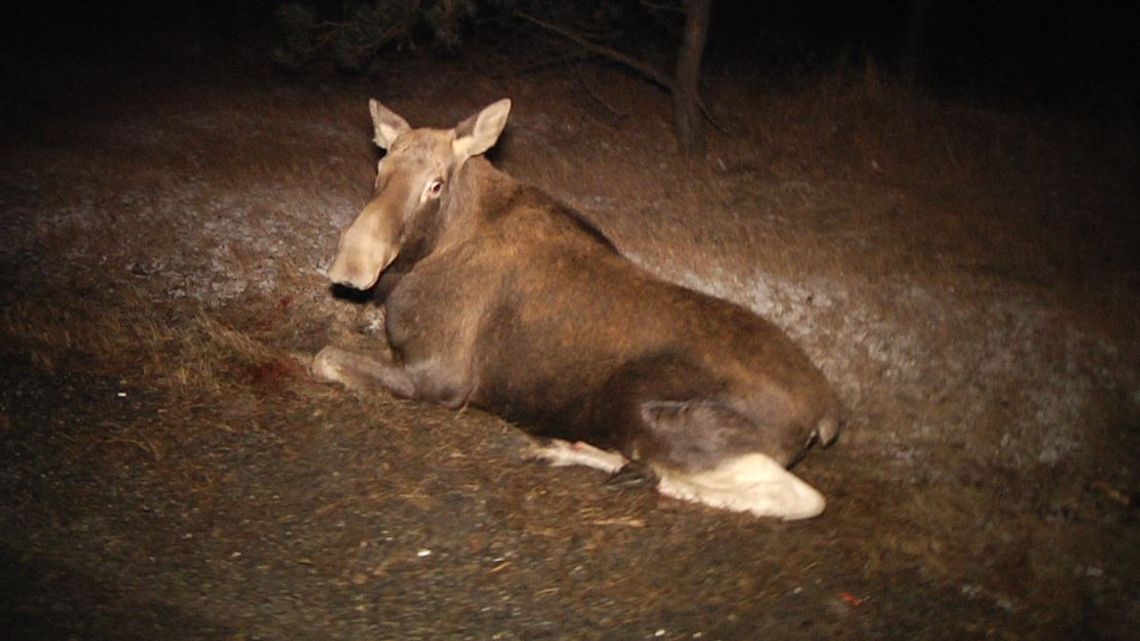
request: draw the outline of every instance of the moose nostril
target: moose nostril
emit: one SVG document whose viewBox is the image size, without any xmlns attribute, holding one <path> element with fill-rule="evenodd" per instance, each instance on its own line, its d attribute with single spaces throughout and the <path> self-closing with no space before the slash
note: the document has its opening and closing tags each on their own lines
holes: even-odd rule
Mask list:
<svg viewBox="0 0 1140 641">
<path fill-rule="evenodd" d="M 371 293 L 367 290 L 361 290 L 349 283 L 335 282 L 330 285 L 331 293 L 335 298 L 355 303 L 367 303 L 371 298 Z"/>
</svg>

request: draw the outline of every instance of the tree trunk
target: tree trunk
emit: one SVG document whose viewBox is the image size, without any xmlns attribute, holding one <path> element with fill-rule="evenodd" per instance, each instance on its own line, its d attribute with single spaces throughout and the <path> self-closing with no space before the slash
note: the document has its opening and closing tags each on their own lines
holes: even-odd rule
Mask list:
<svg viewBox="0 0 1140 641">
<path fill-rule="evenodd" d="M 680 149 L 686 155 L 694 156 L 703 153 L 705 147 L 704 132 L 704 124 L 700 107 L 699 89 L 700 67 L 707 35 L 711 5 L 712 0 L 685 0 L 686 19 L 682 43 L 678 55 L 676 74 L 673 90 L 675 127 Z"/>
<path fill-rule="evenodd" d="M 908 89 L 913 90 L 917 84 L 918 76 L 922 60 L 922 51 L 927 29 L 927 21 L 931 0 L 911 0 L 909 17 L 903 44 L 901 64 L 904 80 Z"/>
</svg>

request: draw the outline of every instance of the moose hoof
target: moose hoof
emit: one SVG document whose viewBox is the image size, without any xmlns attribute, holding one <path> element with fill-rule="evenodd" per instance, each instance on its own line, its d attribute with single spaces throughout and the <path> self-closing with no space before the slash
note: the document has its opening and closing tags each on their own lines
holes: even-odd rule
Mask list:
<svg viewBox="0 0 1140 641">
<path fill-rule="evenodd" d="M 658 477 L 649 466 L 641 462 L 631 460 L 609 477 L 605 484 L 605 488 L 617 490 L 636 487 L 657 486 Z"/>
<path fill-rule="evenodd" d="M 343 361 L 345 352 L 339 348 L 330 345 L 323 348 L 313 359 L 310 368 L 312 375 L 319 380 L 327 382 L 341 382 L 340 369 L 338 365 Z"/>
<path fill-rule="evenodd" d="M 340 384 L 353 391 L 360 392 L 368 391 L 370 387 L 368 377 L 360 372 L 360 356 L 346 350 L 331 345 L 325 347 L 314 357 L 309 369 L 316 379 L 326 382 Z"/>
</svg>

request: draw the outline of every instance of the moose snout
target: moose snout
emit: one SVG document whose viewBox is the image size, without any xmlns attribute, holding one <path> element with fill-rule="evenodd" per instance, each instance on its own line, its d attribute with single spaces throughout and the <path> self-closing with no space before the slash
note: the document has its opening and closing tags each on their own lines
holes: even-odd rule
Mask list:
<svg viewBox="0 0 1140 641">
<path fill-rule="evenodd" d="M 362 290 L 366 290 L 375 285 L 381 273 L 396 257 L 398 250 L 395 246 L 363 235 L 354 225 L 344 232 L 338 246 L 337 253 L 328 271 L 328 277 L 335 284 Z"/>
<path fill-rule="evenodd" d="M 327 274 L 330 280 L 334 284 L 363 291 L 373 286 L 378 278 L 378 273 L 374 273 L 366 267 L 356 252 L 339 249 Z"/>
</svg>

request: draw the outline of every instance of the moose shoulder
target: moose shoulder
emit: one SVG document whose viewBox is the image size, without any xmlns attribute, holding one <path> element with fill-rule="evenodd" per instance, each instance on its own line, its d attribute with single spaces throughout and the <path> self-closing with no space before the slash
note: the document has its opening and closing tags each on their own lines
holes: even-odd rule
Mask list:
<svg viewBox="0 0 1140 641">
<path fill-rule="evenodd" d="M 617 474 L 635 472 L 654 481 L 661 494 L 728 509 L 787 519 L 808 518 L 824 510 L 824 497 L 787 470 L 816 440 L 829 445 L 843 421 L 841 404 L 820 372 L 791 340 L 776 327 L 742 307 L 655 278 L 626 259 L 592 224 L 539 190 L 520 184 L 480 156 L 496 142 L 506 123 L 511 102 L 502 99 L 452 129 L 417 129 L 374 100 L 370 104 L 377 144 L 388 151 L 379 165 L 373 197 L 342 237 L 328 275 L 333 282 L 364 290 L 379 283 L 384 290 L 391 358 L 353 353 L 329 345 L 315 357 L 315 374 L 357 389 L 381 388 L 397 396 L 459 407 L 470 404 L 501 415 L 534 436 L 532 453 L 557 465 L 585 464 Z"/>
</svg>

